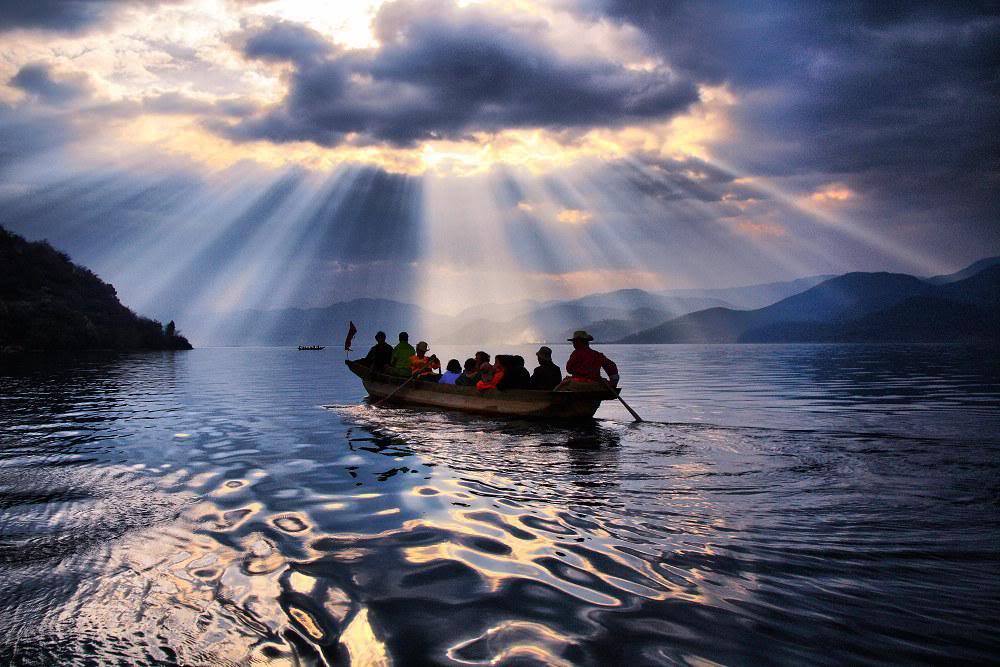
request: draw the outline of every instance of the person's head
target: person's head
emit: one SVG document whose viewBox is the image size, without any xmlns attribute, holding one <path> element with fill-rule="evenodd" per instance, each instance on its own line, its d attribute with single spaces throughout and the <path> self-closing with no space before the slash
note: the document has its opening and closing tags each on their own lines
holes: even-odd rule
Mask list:
<svg viewBox="0 0 1000 667">
<path fill-rule="evenodd" d="M 408 342 L 408 333 L 404 331 L 403 331 L 399 333 L 398 337 L 400 342 Z"/>
<path fill-rule="evenodd" d="M 416 346 L 416 351 L 418 356 L 422 356 L 428 351 L 429 345 L 424 341 L 420 341 Z"/>
<path fill-rule="evenodd" d="M 540 364 L 551 363 L 552 359 L 552 349 L 546 346 L 542 346 L 536 353 L 536 356 Z"/>
<path fill-rule="evenodd" d="M 523 368 L 525 364 L 524 358 L 519 355 L 513 355 L 510 359 L 514 368 Z"/>
<path fill-rule="evenodd" d="M 457 359 L 452 359 L 447 362 L 446 370 L 453 373 L 462 373 L 462 367 L 460 363 Z"/>
<path fill-rule="evenodd" d="M 476 359 L 472 358 L 467 358 L 464 363 L 464 370 L 467 374 L 471 374 L 475 372 L 478 366 Z"/>
<path fill-rule="evenodd" d="M 475 360 L 480 364 L 489 362 L 491 358 L 489 354 L 483 351 L 477 351 L 475 354 Z"/>
<path fill-rule="evenodd" d="M 386 334 L 382 331 L 378 331 L 375 335 L 375 340 L 379 343 L 384 343 L 386 339 Z"/>
<path fill-rule="evenodd" d="M 585 330 L 576 330 L 574 333 L 572 338 L 568 339 L 572 343 L 574 348 L 577 349 L 585 348 L 589 347 L 589 343 L 593 340 L 593 336 L 589 335 Z"/>
<path fill-rule="evenodd" d="M 503 370 L 507 370 L 511 367 L 510 358 L 508 355 L 496 355 L 494 359 L 494 365 L 498 367 Z"/>
</svg>

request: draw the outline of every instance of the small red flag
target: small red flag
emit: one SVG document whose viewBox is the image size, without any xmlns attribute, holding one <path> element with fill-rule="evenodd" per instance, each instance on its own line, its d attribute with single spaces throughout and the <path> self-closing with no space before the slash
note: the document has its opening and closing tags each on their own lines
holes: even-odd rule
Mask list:
<svg viewBox="0 0 1000 667">
<path fill-rule="evenodd" d="M 357 329 L 352 320 L 349 325 L 349 330 L 345 342 L 344 347 L 345 351 L 351 351 L 351 346 L 353 338 L 357 332 Z"/>
</svg>

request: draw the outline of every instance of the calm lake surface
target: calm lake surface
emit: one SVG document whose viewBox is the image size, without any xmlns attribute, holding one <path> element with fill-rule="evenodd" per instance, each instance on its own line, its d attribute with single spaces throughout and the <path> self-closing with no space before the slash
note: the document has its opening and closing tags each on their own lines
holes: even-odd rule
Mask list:
<svg viewBox="0 0 1000 667">
<path fill-rule="evenodd" d="M 571 664 L 602 665 L 992 661 L 1000 650 L 1000 355 L 996 350 L 928 347 L 791 346 L 609 346 L 600 348 L 620 363 L 625 397 L 649 422 L 633 426 L 622 406 L 606 402 L 591 425 L 559 427 L 365 405 L 361 383 L 346 371 L 339 350 L 231 349 L 7 362 L 0 372 L 0 664 Z M 473 351 L 439 347 L 444 359 Z M 569 349 L 556 348 L 556 360 L 563 366 Z"/>
</svg>

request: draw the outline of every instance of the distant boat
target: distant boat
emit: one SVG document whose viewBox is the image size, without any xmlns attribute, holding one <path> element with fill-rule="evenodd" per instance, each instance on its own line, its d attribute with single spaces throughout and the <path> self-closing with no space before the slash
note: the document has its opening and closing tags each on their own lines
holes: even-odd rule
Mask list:
<svg viewBox="0 0 1000 667">
<path fill-rule="evenodd" d="M 310 351 L 323 350 L 326 346 L 310 345 L 299 345 L 297 350 L 304 351 Z"/>
<path fill-rule="evenodd" d="M 591 419 L 603 400 L 616 400 L 617 394 L 604 389 L 581 391 L 516 390 L 479 392 L 473 387 L 449 385 L 417 380 L 406 383 L 406 379 L 370 371 L 368 367 L 356 361 L 346 360 L 346 365 L 356 375 L 361 378 L 364 386 L 371 398 L 396 404 L 442 408 L 479 414 L 539 419 Z"/>
</svg>

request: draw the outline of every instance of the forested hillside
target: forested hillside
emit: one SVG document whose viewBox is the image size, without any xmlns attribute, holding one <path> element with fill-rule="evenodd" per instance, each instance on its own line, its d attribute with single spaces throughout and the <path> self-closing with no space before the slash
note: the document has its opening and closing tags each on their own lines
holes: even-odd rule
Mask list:
<svg viewBox="0 0 1000 667">
<path fill-rule="evenodd" d="M 176 331 L 172 322 L 165 327 L 159 322 L 139 316 L 120 303 L 114 287 L 104 282 L 89 270 L 73 263 L 68 256 L 44 242 L 31 242 L 0 227 L 0 351 L 38 350 L 141 349 L 191 349 L 189 342 Z"/>
</svg>

